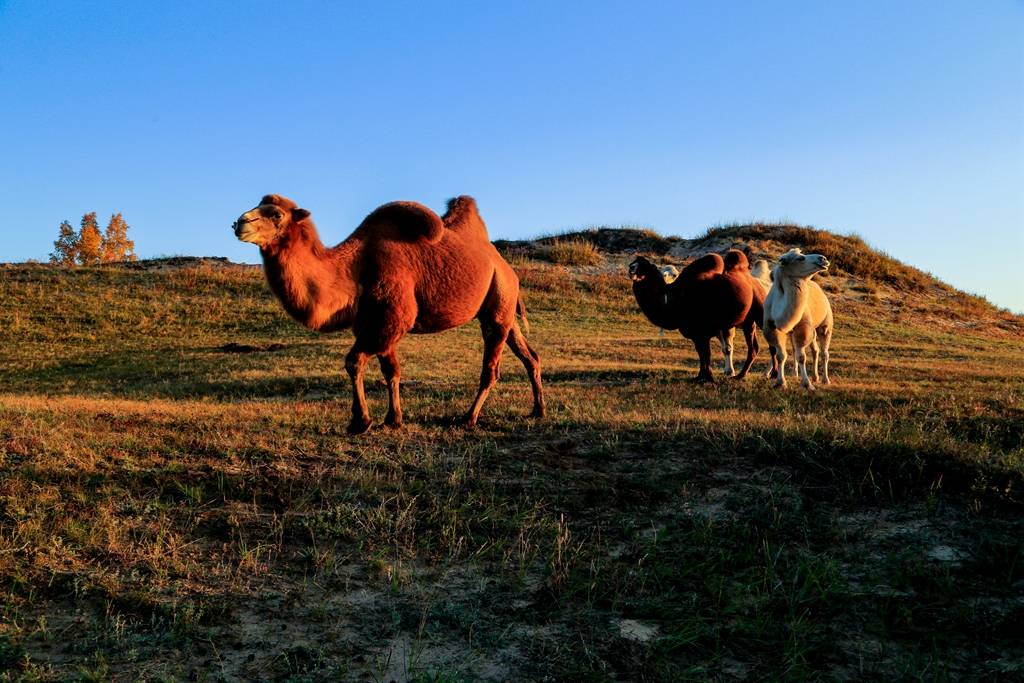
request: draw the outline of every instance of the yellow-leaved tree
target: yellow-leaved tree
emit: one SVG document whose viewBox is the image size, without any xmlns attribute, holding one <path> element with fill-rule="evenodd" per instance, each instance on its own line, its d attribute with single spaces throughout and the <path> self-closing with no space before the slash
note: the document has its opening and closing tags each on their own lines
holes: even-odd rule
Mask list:
<svg viewBox="0 0 1024 683">
<path fill-rule="evenodd" d="M 129 227 L 120 212 L 113 215 L 105 230 L 101 247 L 101 258 L 104 263 L 122 261 L 135 261 L 137 257 L 134 252 L 134 242 L 128 238 L 127 233 Z"/>
<path fill-rule="evenodd" d="M 86 265 L 137 260 L 134 250 L 134 241 L 130 240 L 127 234 L 130 227 L 126 222 L 120 212 L 112 215 L 105 231 L 101 233 L 98 225 L 96 212 L 89 212 L 82 217 L 80 230 L 76 232 L 68 221 L 63 221 L 60 226 L 58 239 L 54 243 L 55 250 L 50 255 L 50 262 L 55 264 L 69 266 L 77 264 Z"/>
<path fill-rule="evenodd" d="M 101 259 L 103 239 L 96 220 L 96 212 L 91 212 L 82 216 L 81 227 L 78 238 L 78 246 L 77 255 L 78 263 L 82 265 L 92 265 L 100 263 Z"/>
</svg>

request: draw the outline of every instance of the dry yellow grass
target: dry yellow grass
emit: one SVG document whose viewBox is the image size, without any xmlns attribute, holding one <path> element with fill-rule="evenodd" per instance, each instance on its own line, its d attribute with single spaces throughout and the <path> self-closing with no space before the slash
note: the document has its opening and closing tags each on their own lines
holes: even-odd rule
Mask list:
<svg viewBox="0 0 1024 683">
<path fill-rule="evenodd" d="M 578 266 L 591 266 L 600 264 L 603 259 L 597 248 L 591 243 L 582 239 L 555 239 L 546 248 L 544 253 L 551 262 L 561 265 Z"/>
<path fill-rule="evenodd" d="M 748 678 L 927 676 L 930 671 L 1000 675 L 1019 659 L 1024 398 L 1024 351 L 995 315 L 978 330 L 935 324 L 941 301 L 902 297 L 915 311 L 836 290 L 835 385 L 816 394 L 775 390 L 758 377 L 701 388 L 685 381 L 697 371 L 692 344 L 662 337 L 638 314 L 622 269 L 596 276 L 531 261 L 519 265 L 535 346 L 542 355 L 550 416 L 541 422 L 525 419 L 531 392 L 521 369 L 509 358 L 476 431 L 449 426 L 472 398 L 482 350 L 476 328 L 408 338 L 402 345 L 406 428 L 353 439 L 344 434 L 349 398 L 341 362 L 351 336 L 317 337 L 292 324 L 269 295 L 257 269 L 209 267 L 169 269 L 6 267 L 0 284 L 0 465 L 0 662 L 14 678 L 279 678 L 285 680 L 386 678 L 398 658 L 413 680 L 630 678 L 677 680 L 743 670 Z M 220 350 L 229 341 L 281 349 L 239 355 Z M 624 619 L 654 630 L 643 642 L 622 635 Z M 367 388 L 373 412 L 382 415 L 386 390 L 375 381 Z"/>
</svg>

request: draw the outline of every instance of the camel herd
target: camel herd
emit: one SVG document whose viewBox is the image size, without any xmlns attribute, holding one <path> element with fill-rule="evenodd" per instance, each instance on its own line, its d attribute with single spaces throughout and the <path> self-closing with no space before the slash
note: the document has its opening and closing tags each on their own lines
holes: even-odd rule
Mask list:
<svg viewBox="0 0 1024 683">
<path fill-rule="evenodd" d="M 803 254 L 800 249 L 793 249 L 781 256 L 775 269 L 770 271 L 767 261 L 759 260 L 751 269 L 743 252 L 731 248 L 724 257 L 712 253 L 694 260 L 675 276 L 671 276 L 640 255 L 628 266 L 635 298 L 645 316 L 661 329 L 676 330 L 694 343 L 701 365 L 695 381 L 713 381 L 710 359 L 712 339 L 717 337 L 722 345 L 725 375 L 741 379 L 746 376 L 759 349 L 754 327 L 760 327 L 768 343 L 772 359 L 769 375 L 781 388 L 786 386 L 785 370 L 787 342 L 791 342 L 795 353 L 795 370 L 807 390 L 814 390 L 806 365 L 807 350 L 811 350 L 814 380 L 829 384 L 828 363 L 833 324 L 831 307 L 823 289 L 810 277 L 829 268 L 828 258 L 818 254 Z M 748 351 L 746 360 L 740 372 L 734 374 L 732 359 L 735 327 L 743 328 Z M 819 357 L 822 361 L 822 372 L 819 376 Z"/>
<path fill-rule="evenodd" d="M 353 391 L 351 434 L 362 434 L 372 426 L 363 383 L 366 363 L 376 355 L 388 388 L 389 405 L 384 425 L 401 426 L 400 365 L 395 349 L 405 334 L 435 333 L 478 319 L 485 345 L 478 393 L 461 422 L 474 426 L 488 394 L 499 377 L 499 364 L 506 343 L 525 366 L 533 391 L 532 417 L 542 417 L 545 411 L 539 357 L 525 337 L 528 325 L 516 273 L 492 245 L 474 199 L 463 195 L 450 201 L 443 216 L 416 202 L 392 202 L 375 209 L 340 245 L 324 247 L 309 213 L 287 197 L 265 195 L 257 206 L 241 215 L 232 226 L 237 239 L 259 246 L 269 286 L 290 316 L 312 330 L 327 332 L 351 328 L 356 339 L 344 362 Z M 823 359 L 822 380 L 828 384 L 828 360 L 833 321 L 829 300 L 811 276 L 828 268 L 826 257 L 793 250 L 782 256 L 769 277 L 766 261 L 758 261 L 752 270 L 743 251 L 729 250 L 724 257 L 714 253 L 698 258 L 673 277 L 641 256 L 628 266 L 635 297 L 644 315 L 664 330 L 676 330 L 694 342 L 700 361 L 698 381 L 711 381 L 711 340 L 718 337 L 725 355 L 724 372 L 739 379 L 747 375 L 759 349 L 754 327 L 761 327 L 772 354 L 771 377 L 785 387 L 786 346 L 792 342 L 796 367 L 805 388 L 814 389 L 806 367 L 808 349 L 813 353 L 813 376 L 818 381 L 818 358 Z M 749 352 L 739 373 L 733 375 L 732 353 L 735 328 L 742 328 Z"/>
</svg>

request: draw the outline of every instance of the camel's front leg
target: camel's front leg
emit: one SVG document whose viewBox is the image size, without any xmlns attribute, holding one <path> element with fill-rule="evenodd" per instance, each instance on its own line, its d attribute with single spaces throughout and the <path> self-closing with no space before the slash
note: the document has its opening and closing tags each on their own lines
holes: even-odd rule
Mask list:
<svg viewBox="0 0 1024 683">
<path fill-rule="evenodd" d="M 462 419 L 463 424 L 467 426 L 474 426 L 477 422 L 481 410 L 490 390 L 498 378 L 499 366 L 508 330 L 499 328 L 495 323 L 481 323 L 484 340 L 484 351 L 482 368 L 478 393 L 472 405 Z"/>
<path fill-rule="evenodd" d="M 732 377 L 735 373 L 733 362 L 735 328 L 720 331 L 719 338 L 724 358 L 723 365 L 723 372 L 726 377 Z"/>
<path fill-rule="evenodd" d="M 775 359 L 777 362 L 777 369 L 776 386 L 783 388 L 786 386 L 786 377 L 785 379 L 787 356 L 787 339 L 785 334 L 776 332 L 775 339 Z"/>
<path fill-rule="evenodd" d="M 347 430 L 349 434 L 356 435 L 366 432 L 372 424 L 369 415 L 364 389 L 363 379 L 365 367 L 370 355 L 359 350 L 354 346 L 346 356 L 345 367 L 351 379 L 353 392 L 352 418 Z"/>
<path fill-rule="evenodd" d="M 396 352 L 392 350 L 378 355 L 381 370 L 388 387 L 389 407 L 384 422 L 386 426 L 397 428 L 402 425 L 402 414 L 400 398 L 400 367 Z"/>
<path fill-rule="evenodd" d="M 711 370 L 711 338 L 694 339 L 694 344 L 699 357 L 699 371 L 695 381 L 700 382 L 715 382 Z"/>
<path fill-rule="evenodd" d="M 770 360 L 770 364 L 767 376 L 768 379 L 777 379 L 779 375 L 779 361 L 777 348 L 779 341 L 779 336 L 777 331 L 772 324 L 767 324 L 762 330 L 768 345 Z"/>
</svg>

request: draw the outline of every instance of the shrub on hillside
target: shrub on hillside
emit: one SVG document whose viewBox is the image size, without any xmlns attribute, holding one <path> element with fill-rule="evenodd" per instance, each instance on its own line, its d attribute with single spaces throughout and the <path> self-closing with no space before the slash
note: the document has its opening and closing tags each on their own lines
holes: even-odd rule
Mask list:
<svg viewBox="0 0 1024 683">
<path fill-rule="evenodd" d="M 544 254 L 551 262 L 562 265 L 583 266 L 591 266 L 600 264 L 603 258 L 597 248 L 591 243 L 585 240 L 579 239 L 562 240 L 557 238 L 544 250 Z"/>
<path fill-rule="evenodd" d="M 793 225 L 756 223 L 748 225 L 734 225 L 709 228 L 697 241 L 721 237 L 750 240 L 773 240 L 788 246 L 797 246 L 807 253 L 820 253 L 828 257 L 837 268 L 859 278 L 881 282 L 903 289 L 926 286 L 933 283 L 933 279 L 927 273 L 903 263 L 883 252 L 872 248 L 859 235 L 837 235 L 827 231 Z"/>
</svg>

